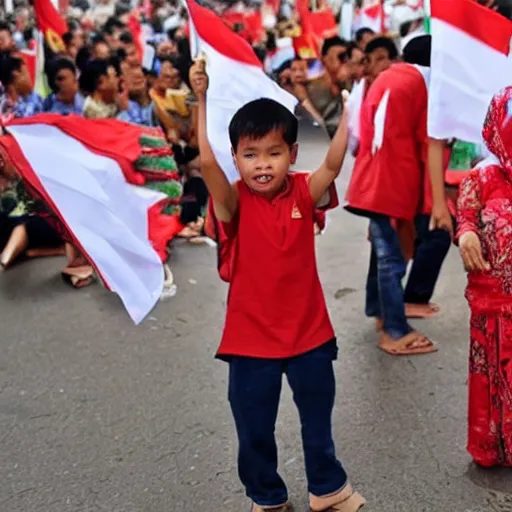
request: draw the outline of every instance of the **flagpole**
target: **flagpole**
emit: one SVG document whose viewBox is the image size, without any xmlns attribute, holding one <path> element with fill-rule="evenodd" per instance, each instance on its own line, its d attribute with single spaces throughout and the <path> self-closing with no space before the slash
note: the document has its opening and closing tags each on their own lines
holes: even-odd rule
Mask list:
<svg viewBox="0 0 512 512">
<path fill-rule="evenodd" d="M 424 8 L 425 16 L 424 18 L 425 30 L 427 34 L 431 34 L 430 26 L 431 14 L 431 1 L 429 0 L 424 0 Z"/>
</svg>

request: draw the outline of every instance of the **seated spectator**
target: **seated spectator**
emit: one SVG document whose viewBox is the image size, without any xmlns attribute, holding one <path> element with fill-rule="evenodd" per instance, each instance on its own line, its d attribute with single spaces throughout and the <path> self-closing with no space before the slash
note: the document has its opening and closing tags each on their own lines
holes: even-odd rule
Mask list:
<svg viewBox="0 0 512 512">
<path fill-rule="evenodd" d="M 129 32 L 125 32 L 120 35 L 121 48 L 123 48 L 126 53 L 126 63 L 131 67 L 136 67 L 141 65 L 141 56 L 134 41 L 133 35 Z"/>
<path fill-rule="evenodd" d="M 96 59 L 87 63 L 79 79 L 80 89 L 88 96 L 85 101 L 83 115 L 87 118 L 101 119 L 104 118 L 114 118 L 123 110 L 127 110 L 128 104 L 128 94 L 125 90 L 121 96 L 119 93 L 119 76 L 115 66 L 111 61 Z"/>
<path fill-rule="evenodd" d="M 0 21 L 0 52 L 9 52 L 15 50 L 15 43 L 12 36 L 12 32 L 10 24 L 4 21 Z"/>
<path fill-rule="evenodd" d="M 78 90 L 78 84 L 76 68 L 72 61 L 66 58 L 58 58 L 50 63 L 48 70 L 48 81 L 53 93 L 44 101 L 43 108 L 45 112 L 62 114 L 63 115 L 74 114 L 81 115 L 84 108 L 84 99 Z"/>
<path fill-rule="evenodd" d="M 148 93 L 147 84 L 142 68 L 140 67 L 130 69 L 124 78 L 129 98 L 128 103 L 128 108 L 118 114 L 117 118 L 124 121 L 143 126 L 153 127 L 158 125 L 158 121 L 153 103 Z"/>
<path fill-rule="evenodd" d="M 111 54 L 110 48 L 106 41 L 104 37 L 100 36 L 97 36 L 92 39 L 92 58 L 97 59 L 108 59 Z"/>
<path fill-rule="evenodd" d="M 21 58 L 8 54 L 2 54 L 0 57 L 0 83 L 4 85 L 5 93 L 0 100 L 0 115 L 12 115 L 18 118 L 28 117 L 43 112 L 43 102 L 40 96 L 34 92 L 32 82 L 26 65 Z"/>
<path fill-rule="evenodd" d="M 6 269 L 21 255 L 25 253 L 29 256 L 47 256 L 63 254 L 63 241 L 56 231 L 39 213 L 43 206 L 27 194 L 23 183 L 4 154 L 0 151 L 0 269 Z"/>
</svg>

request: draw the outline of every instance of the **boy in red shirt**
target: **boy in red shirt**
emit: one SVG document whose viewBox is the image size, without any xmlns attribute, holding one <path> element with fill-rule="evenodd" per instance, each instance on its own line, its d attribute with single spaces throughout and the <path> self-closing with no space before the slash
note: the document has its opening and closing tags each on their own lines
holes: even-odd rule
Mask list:
<svg viewBox="0 0 512 512">
<path fill-rule="evenodd" d="M 232 119 L 229 129 L 233 156 L 242 179 L 231 185 L 215 158 L 206 134 L 206 94 L 208 83 L 203 62 L 198 61 L 191 70 L 190 81 L 198 100 L 198 134 L 202 171 L 224 239 L 230 246 L 228 277 L 230 285 L 225 328 L 217 356 L 229 362 L 229 397 L 239 440 L 238 468 L 240 478 L 253 505 L 252 512 L 290 511 L 286 486 L 277 471 L 277 448 L 274 434 L 283 374 L 288 378 L 300 416 L 311 511 L 355 512 L 363 506 L 365 500 L 352 490 L 345 471 L 336 457 L 331 428 L 331 419 L 335 395 L 333 361 L 337 354 L 335 335 L 329 318 L 317 271 L 313 228 L 315 207 L 330 204 L 329 191 L 340 170 L 347 147 L 346 120 L 342 121 L 323 164 L 312 174 L 290 172 L 290 167 L 296 160 L 298 123 L 294 115 L 277 102 L 267 99 L 256 100 L 242 107 Z"/>
</svg>

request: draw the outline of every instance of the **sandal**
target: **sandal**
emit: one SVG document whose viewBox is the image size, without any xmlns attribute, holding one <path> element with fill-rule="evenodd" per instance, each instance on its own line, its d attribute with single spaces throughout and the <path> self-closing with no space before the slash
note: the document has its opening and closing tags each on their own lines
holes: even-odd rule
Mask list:
<svg viewBox="0 0 512 512">
<path fill-rule="evenodd" d="M 438 348 L 435 343 L 434 343 L 426 337 L 415 331 L 413 331 L 397 340 L 393 339 L 389 334 L 382 332 L 379 339 L 378 348 L 391 355 L 398 356 L 419 355 L 437 352 Z"/>
<path fill-rule="evenodd" d="M 94 281 L 94 272 L 92 268 L 88 265 L 82 265 L 84 266 L 70 267 L 66 267 L 61 273 L 62 278 L 66 284 L 68 284 L 74 288 L 77 289 L 83 288 L 93 283 Z"/>
<path fill-rule="evenodd" d="M 310 512 L 358 512 L 366 503 L 365 498 L 357 492 L 353 492 L 352 486 L 348 485 L 337 493 L 333 495 L 319 498 L 310 494 Z"/>
<path fill-rule="evenodd" d="M 251 512 L 293 512 L 293 507 L 290 503 L 286 503 L 286 504 L 276 507 L 269 508 L 261 507 L 255 504 L 253 504 L 251 508 Z"/>
</svg>

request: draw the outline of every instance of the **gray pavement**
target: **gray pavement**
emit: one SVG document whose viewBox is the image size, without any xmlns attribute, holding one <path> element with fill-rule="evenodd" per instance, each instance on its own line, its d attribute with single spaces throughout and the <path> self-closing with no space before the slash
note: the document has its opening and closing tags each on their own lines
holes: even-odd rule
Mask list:
<svg viewBox="0 0 512 512">
<path fill-rule="evenodd" d="M 142 326 L 134 327 L 117 298 L 97 285 L 81 291 L 70 290 L 59 279 L 60 260 L 54 259 L 20 264 L 0 277 L 0 512 L 235 512 L 249 509 L 236 475 L 236 439 L 226 397 L 227 365 L 212 359 L 222 328 L 226 291 L 215 272 L 215 249 L 176 242 L 171 262 L 178 286 L 177 296 L 160 303 Z M 465 278 L 455 250 L 451 250 L 434 298 L 443 308 L 439 318 L 415 323 L 440 344 L 439 354 L 414 358 L 393 358 L 377 350 L 374 325 L 362 315 L 365 279 L 369 254 L 365 221 L 337 209 L 329 218 L 327 232 L 318 239 L 318 260 L 327 300 L 339 339 L 340 357 L 336 365 L 338 398 L 334 416 L 334 433 L 339 453 L 354 484 L 369 499 L 368 512 L 461 512 L 512 511 L 512 471 L 476 469 L 465 452 L 468 315 L 463 293 Z M 306 491 L 298 420 L 289 390 L 285 388 L 277 427 L 281 469 L 298 512 L 306 511 Z M 311 168 L 319 163 L 327 146 L 320 133 L 309 128 L 303 136 L 299 168 Z M 343 192 L 349 169 L 345 169 L 337 187 Z"/>
</svg>

